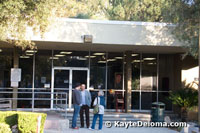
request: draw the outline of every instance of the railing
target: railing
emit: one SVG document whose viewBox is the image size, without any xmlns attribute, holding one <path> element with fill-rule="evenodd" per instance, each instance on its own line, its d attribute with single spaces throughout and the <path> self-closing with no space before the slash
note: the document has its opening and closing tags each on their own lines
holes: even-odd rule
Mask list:
<svg viewBox="0 0 200 133">
<path fill-rule="evenodd" d="M 48 103 L 49 104 L 44 106 L 49 106 L 46 110 L 51 110 L 64 111 L 66 116 L 67 112 L 67 101 L 68 103 L 67 96 L 68 94 L 65 92 L 47 92 L 51 90 L 43 89 L 21 88 L 19 88 L 17 92 L 15 92 L 11 89 L 13 88 L 0 88 L 0 102 L 2 101 L 3 102 L 10 101 L 5 104 L 0 103 L 2 106 L 4 105 L 10 108 L 1 108 L 1 106 L 0 105 L 0 110 L 32 110 L 32 111 L 36 110 L 40 110 L 41 109 L 34 107 L 37 106 L 36 103 L 41 103 L 43 102 L 45 104 L 48 102 Z M 16 102 L 19 105 L 20 102 L 26 102 L 28 106 L 29 107 L 21 108 L 13 108 L 13 106 Z M 18 95 L 16 97 L 12 96 L 14 95 Z M 51 105 L 53 102 L 53 107 L 51 107 Z M 54 97 L 53 98 L 50 96 L 54 95 Z M 46 109 L 42 108 L 41 110 L 45 110 Z"/>
</svg>

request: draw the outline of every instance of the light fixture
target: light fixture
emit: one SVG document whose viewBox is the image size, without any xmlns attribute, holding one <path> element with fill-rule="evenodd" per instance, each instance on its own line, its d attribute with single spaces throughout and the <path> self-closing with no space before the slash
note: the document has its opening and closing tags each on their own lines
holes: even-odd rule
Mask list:
<svg viewBox="0 0 200 133">
<path fill-rule="evenodd" d="M 26 53 L 36 53 L 38 51 L 36 50 L 26 50 Z"/>
<path fill-rule="evenodd" d="M 85 58 L 90 58 L 88 57 L 92 58 L 95 58 L 97 56 L 85 56 Z"/>
<path fill-rule="evenodd" d="M 57 54 L 54 56 L 59 57 L 64 57 L 66 55 Z"/>
<path fill-rule="evenodd" d="M 72 52 L 67 52 L 64 51 L 60 52 L 60 54 L 72 54 Z"/>
<path fill-rule="evenodd" d="M 132 56 L 138 56 L 138 54 L 132 54 Z"/>
<path fill-rule="evenodd" d="M 2 49 L 0 49 L 0 52 L 2 52 Z"/>
<path fill-rule="evenodd" d="M 21 56 L 19 57 L 24 59 L 31 58 L 29 56 Z"/>
<path fill-rule="evenodd" d="M 144 60 L 155 60 L 157 58 L 144 58 Z"/>
<path fill-rule="evenodd" d="M 87 58 L 83 58 L 79 57 L 81 58 L 77 58 L 77 60 L 87 60 Z"/>
<path fill-rule="evenodd" d="M 132 63 L 136 63 L 143 62 L 143 60 L 133 60 Z"/>
<path fill-rule="evenodd" d="M 116 61 L 116 59 L 109 59 L 106 61 Z"/>
<path fill-rule="evenodd" d="M 25 54 L 28 56 L 33 56 L 33 54 Z"/>
<path fill-rule="evenodd" d="M 50 57 L 49 59 L 53 60 L 60 59 L 58 57 Z"/>
<path fill-rule="evenodd" d="M 115 59 L 123 59 L 123 57 L 115 57 Z"/>
<path fill-rule="evenodd" d="M 106 61 L 98 61 L 98 63 L 106 63 Z"/>
<path fill-rule="evenodd" d="M 156 65 L 156 63 L 146 63 L 149 65 Z"/>
<path fill-rule="evenodd" d="M 105 55 L 105 53 L 95 53 L 92 55 Z"/>
<path fill-rule="evenodd" d="M 92 43 L 93 39 L 93 36 L 91 35 L 84 35 L 83 38 L 84 43 Z"/>
</svg>

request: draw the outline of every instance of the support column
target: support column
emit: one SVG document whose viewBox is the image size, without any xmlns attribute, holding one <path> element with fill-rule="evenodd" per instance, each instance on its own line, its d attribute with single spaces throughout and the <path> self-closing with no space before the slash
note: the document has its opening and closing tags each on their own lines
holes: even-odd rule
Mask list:
<svg viewBox="0 0 200 133">
<path fill-rule="evenodd" d="M 19 57 L 18 50 L 15 46 L 14 48 L 13 55 L 13 67 L 15 68 L 19 68 Z M 18 93 L 17 95 L 18 89 L 17 87 L 13 87 L 13 98 L 18 98 Z M 17 99 L 13 99 L 12 102 L 12 107 L 13 109 L 17 109 Z"/>
<path fill-rule="evenodd" d="M 125 99 L 126 103 L 126 106 L 125 111 L 127 112 L 131 112 L 131 98 L 132 82 L 132 63 L 131 65 L 132 60 L 131 56 L 132 52 L 131 51 L 127 51 L 126 54 L 126 59 L 125 57 L 126 65 L 125 69 L 126 73 L 125 83 L 126 89 L 125 87 L 126 91 L 125 95 L 126 97 L 126 101 Z"/>
<path fill-rule="evenodd" d="M 181 75 L 182 66 L 181 55 L 180 54 L 176 54 L 175 56 L 174 54 L 174 86 L 172 92 L 174 90 L 181 89 L 182 85 L 182 79 L 181 81 L 182 75 L 181 77 L 182 73 Z M 176 113 L 180 114 L 180 110 L 181 112 L 180 108 L 179 108 L 175 105 L 173 105 L 173 111 Z"/>
</svg>

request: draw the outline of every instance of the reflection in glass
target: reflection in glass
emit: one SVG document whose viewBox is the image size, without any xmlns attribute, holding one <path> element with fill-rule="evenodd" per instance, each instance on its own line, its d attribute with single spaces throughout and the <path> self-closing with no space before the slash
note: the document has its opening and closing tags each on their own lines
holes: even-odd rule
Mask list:
<svg viewBox="0 0 200 133">
<path fill-rule="evenodd" d="M 86 58 L 89 56 L 89 52 L 87 51 L 64 51 L 54 50 L 54 54 L 52 58 L 54 59 L 54 66 L 59 66 L 74 67 L 88 67 L 89 65 L 89 58 Z"/>
<path fill-rule="evenodd" d="M 0 54 L 0 63 L 1 61 L 0 66 L 0 87 L 10 87 L 10 71 L 13 65 L 12 66 L 13 62 L 12 64 L 13 56 L 12 57 L 13 50 L 11 49 L 1 49 Z"/>
<path fill-rule="evenodd" d="M 140 62 L 141 64 L 140 59 L 140 54 L 132 54 L 132 90 L 140 90 Z"/>
<path fill-rule="evenodd" d="M 156 92 L 142 92 L 141 97 L 141 109 L 144 110 L 150 110 L 151 108 L 151 104 L 154 102 L 156 102 L 157 96 Z"/>
<path fill-rule="evenodd" d="M 142 61 L 141 59 L 142 65 L 142 75 L 140 83 L 141 81 L 141 90 L 147 90 L 151 91 L 152 90 L 157 90 L 157 55 L 155 54 L 142 54 Z"/>
<path fill-rule="evenodd" d="M 173 80 L 174 74 L 173 76 L 174 72 L 174 67 L 173 69 L 174 64 L 173 55 L 166 55 L 160 54 L 159 57 L 159 90 L 162 91 L 169 91 L 173 88 L 174 82 L 174 78 Z"/>
<path fill-rule="evenodd" d="M 131 105 L 133 105 L 130 107 L 134 110 L 140 109 L 139 108 L 139 96 L 140 98 L 139 92 L 132 92 L 132 94 L 131 99 L 132 97 L 131 101 Z"/>
</svg>

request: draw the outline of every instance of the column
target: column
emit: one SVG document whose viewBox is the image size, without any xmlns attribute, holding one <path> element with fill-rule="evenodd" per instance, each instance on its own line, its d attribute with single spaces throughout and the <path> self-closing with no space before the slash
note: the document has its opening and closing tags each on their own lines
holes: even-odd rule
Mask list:
<svg viewBox="0 0 200 133">
<path fill-rule="evenodd" d="M 125 87 L 126 91 L 125 94 L 126 98 L 125 96 L 126 100 L 125 99 L 126 103 L 125 102 L 126 106 L 125 111 L 127 112 L 131 112 L 131 98 L 132 82 L 132 63 L 131 65 L 132 60 L 131 56 L 132 52 L 130 51 L 128 51 L 125 53 L 126 55 L 125 59 L 126 63 L 125 70 L 126 74 L 125 77 L 126 75 L 125 80 Z"/>
<path fill-rule="evenodd" d="M 18 50 L 15 46 L 14 48 L 13 55 L 13 67 L 15 68 L 19 68 L 19 57 Z M 17 98 L 18 96 L 17 91 L 18 93 L 18 88 L 17 87 L 13 87 L 13 98 Z M 12 101 L 12 108 L 15 109 L 17 108 L 17 101 L 18 100 L 14 99 Z"/>
<path fill-rule="evenodd" d="M 181 89 L 182 85 L 181 78 L 181 74 L 182 66 L 181 55 L 180 54 L 176 54 L 175 56 L 174 54 L 174 86 L 172 92 L 174 90 Z M 179 109 L 176 105 L 173 105 L 173 111 L 176 113 L 180 113 L 181 109 L 180 111 L 180 107 Z"/>
</svg>

